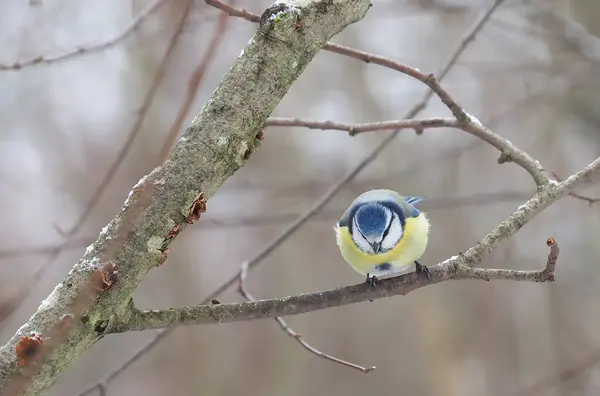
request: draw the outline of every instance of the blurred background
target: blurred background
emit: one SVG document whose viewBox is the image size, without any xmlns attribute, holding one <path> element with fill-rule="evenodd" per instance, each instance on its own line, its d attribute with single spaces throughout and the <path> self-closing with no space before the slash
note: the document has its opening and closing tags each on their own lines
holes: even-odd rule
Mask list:
<svg viewBox="0 0 600 396">
<path fill-rule="evenodd" d="M 482 267 L 541 269 L 547 257 L 546 237 L 556 237 L 561 249 L 555 284 L 457 281 L 420 289 L 408 295 L 290 317 L 289 324 L 317 349 L 357 364 L 378 367 L 369 375 L 319 358 L 305 351 L 272 320 L 178 328 L 126 369 L 118 368 L 157 335 L 152 331 L 109 336 L 81 355 L 46 395 L 76 395 L 113 374 L 103 390 L 108 395 L 415 395 L 595 395 L 600 393 L 600 273 L 598 269 L 600 222 L 596 205 L 568 196 L 550 207 L 498 248 Z M 132 186 L 159 163 L 202 107 L 257 28 L 256 24 L 226 16 L 199 0 L 126 1 L 8 0 L 0 2 L 0 177 L 0 205 L 3 210 L 0 234 L 0 342 L 8 340 L 81 256 L 86 247 L 120 209 Z M 505 0 L 451 69 L 443 84 L 470 113 L 564 178 L 600 156 L 600 2 L 587 0 Z M 532 195 L 535 186 L 527 173 L 514 164 L 498 165 L 496 150 L 462 131 L 436 129 L 418 136 L 412 131 L 402 132 L 379 156 L 297 232 L 249 274 L 247 289 L 259 299 L 339 287 L 364 280 L 341 260 L 331 227 L 355 196 L 369 188 L 391 188 L 406 194 L 434 197 L 422 206 L 432 222 L 431 242 L 422 262 L 430 266 L 470 247 Z M 259 152 L 209 200 L 207 215 L 175 240 L 166 265 L 150 271 L 134 296 L 141 308 L 162 308 L 196 303 L 238 271 L 242 262 L 256 255 L 390 133 L 376 132 L 350 137 L 345 132 L 269 127 Z M 290 90 L 272 115 L 347 122 L 363 122 L 399 119 L 427 92 L 424 85 L 391 70 L 322 50 Z M 439 72 L 465 33 L 492 2 L 469 0 L 375 0 L 366 17 L 334 38 L 334 42 L 386 56 L 428 72 Z M 238 0 L 236 4 L 260 15 L 273 1 Z M 420 117 L 450 115 L 435 97 Z M 590 197 L 600 196 L 600 188 L 592 185 L 577 192 Z M 222 301 L 242 301 L 232 289 L 218 298 Z"/>
</svg>

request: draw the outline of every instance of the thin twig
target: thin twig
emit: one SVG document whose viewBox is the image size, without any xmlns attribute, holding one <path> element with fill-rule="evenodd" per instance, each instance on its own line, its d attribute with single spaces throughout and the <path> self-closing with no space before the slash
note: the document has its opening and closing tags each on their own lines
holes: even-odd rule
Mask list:
<svg viewBox="0 0 600 396">
<path fill-rule="evenodd" d="M 238 8 L 234 6 L 226 4 L 219 0 L 205 0 L 206 4 L 214 7 L 224 12 L 230 16 L 239 17 L 252 22 L 259 23 L 260 21 L 260 16 L 244 9 Z"/>
<path fill-rule="evenodd" d="M 458 121 L 463 122 L 468 122 L 470 117 L 461 106 L 456 103 L 439 83 L 434 74 L 424 74 L 417 69 L 394 61 L 386 58 L 360 51 L 347 47 L 332 43 L 328 43 L 323 46 L 323 49 L 329 51 L 387 67 L 412 77 L 426 84 L 432 91 L 430 94 L 436 93 L 442 101 L 451 111 Z M 452 65 L 472 40 L 474 40 L 475 35 L 479 28 L 484 25 L 496 9 L 504 0 L 496 0 L 490 8 L 486 11 L 478 22 L 475 29 L 461 41 L 460 45 L 454 52 L 454 57 L 447 63 Z M 259 23 L 260 19 L 259 15 L 250 12 L 224 3 L 220 0 L 206 0 L 206 3 L 219 9 L 232 16 L 240 17 L 252 22 Z M 449 68 L 445 68 L 440 74 L 440 78 L 444 77 Z"/>
<path fill-rule="evenodd" d="M 188 83 L 188 88 L 183 102 L 180 107 L 174 122 L 170 130 L 158 156 L 159 164 L 165 161 L 180 131 L 184 121 L 195 98 L 202 81 L 209 66 L 214 59 L 214 56 L 222 42 L 230 20 L 226 14 L 220 13 L 215 25 L 215 29 L 206 51 L 203 55 L 198 65 L 192 74 Z"/>
<path fill-rule="evenodd" d="M 600 202 L 600 198 L 595 197 L 591 197 L 579 194 L 573 191 L 571 191 L 568 195 L 574 198 L 588 202 L 589 206 L 592 207 L 595 203 Z M 556 172 L 552 172 L 552 174 L 557 181 L 563 181 L 560 177 Z"/>
<path fill-rule="evenodd" d="M 411 119 L 352 124 L 329 121 L 319 121 L 294 118 L 271 118 L 266 121 L 265 126 L 300 126 L 312 129 L 326 129 L 347 131 L 352 136 L 362 133 L 393 129 L 414 129 L 420 133 L 427 128 L 452 128 L 459 129 L 475 136 L 497 148 L 501 153 L 500 161 L 506 162 L 510 160 L 526 168 L 535 180 L 540 180 L 539 185 L 547 183 L 548 179 L 537 161 L 521 150 L 514 147 L 511 142 L 482 125 L 479 121 L 475 122 L 464 123 L 452 118 L 437 118 Z"/>
<path fill-rule="evenodd" d="M 431 75 L 426 75 L 414 68 L 400 63 L 388 58 L 337 45 L 331 44 L 330 47 L 334 52 L 359 59 L 395 70 L 415 78 L 430 87 L 429 95 L 437 94 L 445 105 L 451 110 L 456 119 L 461 125 L 461 129 L 467 132 L 481 137 L 485 137 L 487 142 L 493 145 L 502 152 L 498 163 L 513 162 L 519 165 L 523 168 L 531 175 L 537 186 L 541 186 L 548 183 L 549 179 L 547 173 L 538 161 L 534 160 L 529 154 L 513 145 L 512 143 L 492 133 L 475 118 L 471 115 L 465 112 L 440 85 L 440 81 Z M 468 36 L 468 40 L 472 40 L 472 36 Z M 498 0 L 493 6 L 497 6 Z"/>
<path fill-rule="evenodd" d="M 41 64 L 48 64 L 57 62 L 81 55 L 101 51 L 113 46 L 126 38 L 138 29 L 148 16 L 155 11 L 168 0 L 156 0 L 144 10 L 124 29 L 118 34 L 112 38 L 106 40 L 90 46 L 77 48 L 59 55 L 50 56 L 40 55 L 28 60 L 18 61 L 10 65 L 6 65 L 0 64 L 0 70 L 20 70 L 26 67 Z"/>
<path fill-rule="evenodd" d="M 435 118 L 409 119 L 393 121 L 388 121 L 365 123 L 344 123 L 329 121 L 322 121 L 294 118 L 271 117 L 265 123 L 265 127 L 281 126 L 290 127 L 305 127 L 311 129 L 332 130 L 347 131 L 351 137 L 361 133 L 368 132 L 395 129 L 413 129 L 419 132 L 428 128 L 461 128 L 461 124 L 454 118 Z"/>
<path fill-rule="evenodd" d="M 260 252 L 248 262 L 249 269 L 259 264 L 271 253 L 293 234 L 333 198 L 336 194 L 340 190 L 374 160 L 398 135 L 400 131 L 398 129 L 385 138 L 375 147 L 351 170 L 337 183 L 333 186 L 302 215 L 271 242 Z M 439 74 L 438 80 L 442 81 L 475 36 L 481 30 L 492 13 L 503 0 L 499 0 L 494 3 L 468 31 L 453 51 Z M 109 382 L 149 352 L 172 332 L 176 328 L 168 328 L 157 332 L 156 336 L 108 376 Z M 239 277 L 239 272 L 232 277 L 207 296 L 200 304 L 206 304 L 234 284 Z M 405 114 L 404 118 L 413 118 L 424 109 L 432 96 L 432 92 L 428 90 L 422 99 Z M 221 7 L 225 5 L 217 0 L 206 0 L 207 3 L 225 11 L 230 15 L 235 16 L 245 15 L 243 10 L 239 10 L 241 14 L 232 14 Z"/>
<path fill-rule="evenodd" d="M 458 121 L 464 123 L 469 122 L 470 116 L 465 111 L 440 84 L 434 74 L 425 74 L 416 68 L 400 63 L 388 58 L 332 43 L 328 43 L 323 49 L 339 54 L 361 60 L 368 63 L 371 63 L 388 68 L 409 76 L 427 85 L 431 90 L 432 94 L 436 94 L 440 99 L 449 109 Z"/>
<path fill-rule="evenodd" d="M 566 369 L 541 379 L 530 386 L 517 392 L 514 396 L 536 396 L 545 392 L 561 383 L 568 381 L 576 377 L 600 362 L 600 348 L 578 362 Z"/>
<path fill-rule="evenodd" d="M 360 371 L 364 373 L 368 373 L 376 369 L 376 366 L 365 367 L 340 359 L 316 349 L 303 339 L 302 335 L 294 331 L 283 318 L 278 316 L 274 318 L 280 326 L 283 331 L 298 342 L 299 344 L 310 352 L 322 358 Z M 245 286 L 248 272 L 248 262 L 243 262 L 241 266 L 238 288 L 238 292 L 247 300 L 256 302 L 257 301 L 247 290 Z"/>
<path fill-rule="evenodd" d="M 53 265 L 64 249 L 68 248 L 72 243 L 72 239 L 80 230 L 88 218 L 122 165 L 136 138 L 139 134 L 148 111 L 152 103 L 159 86 L 165 76 L 168 65 L 173 55 L 174 51 L 183 31 L 183 28 L 188 17 L 193 1 L 189 0 L 186 7 L 158 67 L 150 87 L 138 112 L 138 115 L 134 124 L 128 133 L 128 137 L 124 144 L 118 152 L 115 159 L 111 164 L 105 175 L 100 183 L 92 194 L 89 201 L 75 223 L 69 230 L 65 232 L 67 239 L 53 250 L 45 263 L 40 266 L 33 276 L 32 285 L 36 285 L 42 279 L 44 275 Z M 22 306 L 27 296 L 25 296 L 21 303 L 14 307 L 13 313 Z"/>
</svg>

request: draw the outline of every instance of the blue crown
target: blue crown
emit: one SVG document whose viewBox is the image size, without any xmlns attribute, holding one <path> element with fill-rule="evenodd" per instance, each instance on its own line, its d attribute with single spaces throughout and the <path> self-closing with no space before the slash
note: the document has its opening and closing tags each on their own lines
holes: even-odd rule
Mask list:
<svg viewBox="0 0 600 396">
<path fill-rule="evenodd" d="M 387 226 L 387 214 L 389 209 L 377 203 L 365 203 L 356 210 L 355 215 L 356 222 L 359 226 L 361 232 L 367 237 L 374 237 L 383 234 Z"/>
</svg>

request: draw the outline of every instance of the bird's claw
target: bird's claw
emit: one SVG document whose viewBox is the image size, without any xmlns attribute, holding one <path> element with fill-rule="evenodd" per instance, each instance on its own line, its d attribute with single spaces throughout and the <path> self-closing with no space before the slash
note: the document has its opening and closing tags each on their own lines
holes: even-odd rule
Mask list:
<svg viewBox="0 0 600 396">
<path fill-rule="evenodd" d="M 366 283 L 372 288 L 376 287 L 378 282 L 378 278 L 375 276 L 370 276 L 370 274 L 367 274 L 366 280 L 365 283 Z M 368 301 L 373 302 L 373 299 L 371 298 L 368 299 L 370 300 Z"/>
<path fill-rule="evenodd" d="M 431 272 L 428 268 L 427 266 L 421 264 L 417 261 L 415 261 L 416 271 L 418 273 L 424 275 L 427 279 L 428 281 L 431 280 Z"/>
<path fill-rule="evenodd" d="M 370 276 L 370 274 L 367 274 L 367 277 L 365 282 L 371 287 L 376 287 L 378 282 L 378 278 L 375 276 Z"/>
</svg>

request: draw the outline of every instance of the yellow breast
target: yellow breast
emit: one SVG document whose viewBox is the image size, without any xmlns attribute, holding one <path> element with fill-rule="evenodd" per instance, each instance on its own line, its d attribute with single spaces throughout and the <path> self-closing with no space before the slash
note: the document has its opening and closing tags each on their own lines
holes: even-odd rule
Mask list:
<svg viewBox="0 0 600 396">
<path fill-rule="evenodd" d="M 382 254 L 367 254 L 360 250 L 354 243 L 347 227 L 335 227 L 337 243 L 343 257 L 356 271 L 364 275 L 368 273 L 373 275 L 379 272 L 375 270 L 375 266 L 384 263 L 389 263 L 393 266 L 391 272 L 401 272 L 405 270 L 423 255 L 427 246 L 429 230 L 429 222 L 424 212 L 421 212 L 419 216 L 415 218 L 408 217 L 405 224 L 403 236 L 399 243 L 391 250 Z"/>
</svg>

